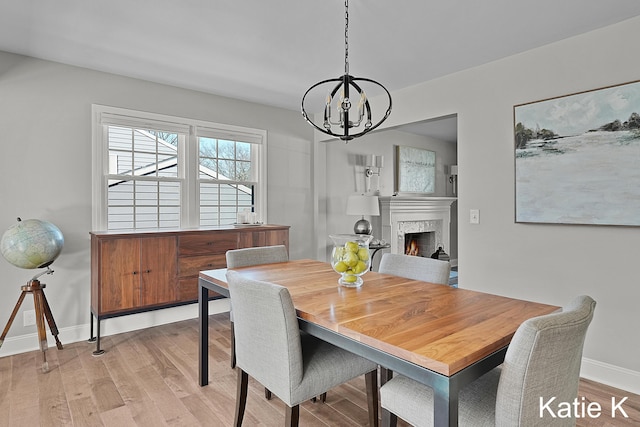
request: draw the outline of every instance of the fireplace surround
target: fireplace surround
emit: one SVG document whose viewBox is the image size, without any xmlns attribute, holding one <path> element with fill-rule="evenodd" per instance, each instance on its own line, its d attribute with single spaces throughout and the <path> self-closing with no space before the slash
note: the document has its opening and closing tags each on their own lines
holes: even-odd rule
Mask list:
<svg viewBox="0 0 640 427">
<path fill-rule="evenodd" d="M 381 214 L 379 218 L 380 222 L 381 238 L 390 244 L 391 253 L 398 254 L 404 254 L 406 249 L 405 234 L 431 233 L 430 239 L 424 239 L 429 243 L 424 243 L 418 254 L 420 256 L 430 256 L 441 245 L 445 251 L 450 251 L 450 230 L 451 204 L 458 199 L 452 197 L 399 196 L 379 197 Z"/>
</svg>

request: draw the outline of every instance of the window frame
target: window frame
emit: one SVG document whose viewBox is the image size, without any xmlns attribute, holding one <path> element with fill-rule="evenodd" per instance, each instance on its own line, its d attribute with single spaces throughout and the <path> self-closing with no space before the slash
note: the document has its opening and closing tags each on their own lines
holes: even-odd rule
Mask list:
<svg viewBox="0 0 640 427">
<path fill-rule="evenodd" d="M 206 121 L 94 104 L 92 108 L 92 230 L 108 230 L 108 179 L 114 177 L 109 172 L 108 125 L 144 128 L 170 131 L 185 135 L 184 143 L 178 143 L 178 180 L 180 184 L 180 228 L 192 228 L 200 226 L 199 157 L 199 149 L 198 136 L 205 136 L 252 143 L 252 153 L 251 162 L 256 182 L 254 208 L 263 222 L 267 223 L 267 134 L 266 130 L 217 123 Z M 159 228 L 149 229 L 145 228 L 138 231 L 163 230 Z"/>
</svg>

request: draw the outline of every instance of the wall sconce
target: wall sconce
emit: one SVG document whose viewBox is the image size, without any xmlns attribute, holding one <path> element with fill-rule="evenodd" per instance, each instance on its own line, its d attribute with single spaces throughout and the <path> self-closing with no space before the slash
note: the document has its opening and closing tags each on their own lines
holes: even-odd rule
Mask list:
<svg viewBox="0 0 640 427">
<path fill-rule="evenodd" d="M 456 165 L 451 165 L 449 168 L 449 181 L 452 185 L 453 189 L 453 195 L 455 196 L 457 193 L 457 184 L 458 166 Z"/>
<path fill-rule="evenodd" d="M 374 175 L 380 176 L 380 171 L 383 166 L 384 160 L 384 156 L 368 155 L 366 157 L 366 167 L 365 171 L 366 183 L 366 192 L 370 192 L 370 178 Z"/>
</svg>

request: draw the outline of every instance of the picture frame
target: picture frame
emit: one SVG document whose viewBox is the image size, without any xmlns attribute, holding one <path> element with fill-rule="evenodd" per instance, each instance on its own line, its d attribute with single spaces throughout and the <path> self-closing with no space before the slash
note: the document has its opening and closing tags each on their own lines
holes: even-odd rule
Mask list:
<svg viewBox="0 0 640 427">
<path fill-rule="evenodd" d="M 640 226 L 640 95 L 640 81 L 626 83 L 514 106 L 515 223 L 574 224 Z"/>
<path fill-rule="evenodd" d="M 415 194 L 431 194 L 435 192 L 436 152 L 429 150 L 420 148 L 405 146 L 396 146 L 396 194 L 406 193 Z"/>
</svg>

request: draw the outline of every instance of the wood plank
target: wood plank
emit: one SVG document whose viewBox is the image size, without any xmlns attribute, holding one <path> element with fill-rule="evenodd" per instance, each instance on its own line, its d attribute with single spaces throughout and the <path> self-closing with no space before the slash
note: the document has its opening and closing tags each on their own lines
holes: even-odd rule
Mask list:
<svg viewBox="0 0 640 427">
<path fill-rule="evenodd" d="M 63 426 L 72 425 L 72 420 L 67 398 L 64 390 L 61 372 L 58 368 L 59 362 L 57 359 L 58 351 L 47 350 L 47 358 L 50 369 L 46 375 L 37 375 L 39 394 L 40 422 L 40 426 Z"/>
<path fill-rule="evenodd" d="M 90 395 L 89 396 L 68 400 L 70 414 L 73 421 L 72 425 L 80 425 L 89 427 L 96 426 L 103 426 L 103 424 L 99 413 Z"/>
</svg>

